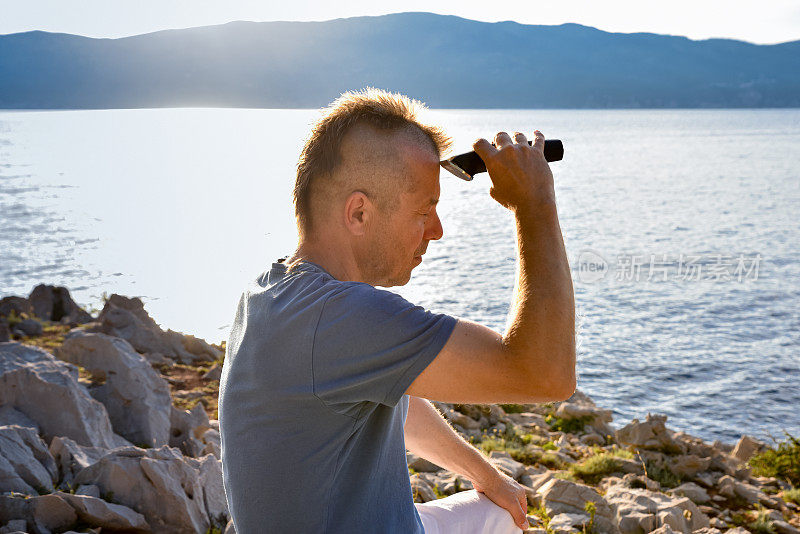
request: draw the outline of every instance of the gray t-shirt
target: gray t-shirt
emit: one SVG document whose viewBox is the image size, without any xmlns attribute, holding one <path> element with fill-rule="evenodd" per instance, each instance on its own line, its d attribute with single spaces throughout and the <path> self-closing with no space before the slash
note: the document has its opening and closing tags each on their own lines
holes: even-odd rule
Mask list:
<svg viewBox="0 0 800 534">
<path fill-rule="evenodd" d="M 315 263 L 301 262 L 288 272 L 284 264 L 276 263 L 242 294 L 231 332 L 220 384 L 219 409 L 225 491 L 237 533 L 423 533 L 423 529 L 413 501 L 406 462 L 403 428 L 408 408 L 408 396 L 403 393 L 445 345 L 457 321 L 453 316 L 431 313 L 396 294 L 364 283 L 337 280 Z"/>
</svg>

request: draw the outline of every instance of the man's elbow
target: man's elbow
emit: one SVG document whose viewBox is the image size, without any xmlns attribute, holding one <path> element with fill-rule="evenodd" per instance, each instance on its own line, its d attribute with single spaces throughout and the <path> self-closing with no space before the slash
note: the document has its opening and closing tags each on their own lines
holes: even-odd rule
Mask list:
<svg viewBox="0 0 800 534">
<path fill-rule="evenodd" d="M 560 357 L 548 359 L 551 364 L 549 369 L 536 368 L 528 369 L 527 378 L 526 396 L 530 396 L 529 403 L 565 401 L 575 393 L 576 385 L 575 352 L 573 347 L 560 351 Z"/>
<path fill-rule="evenodd" d="M 576 382 L 575 373 L 573 372 L 569 377 L 559 381 L 557 389 L 554 393 L 554 402 L 564 401 L 570 398 L 574 394 L 576 387 Z"/>
</svg>

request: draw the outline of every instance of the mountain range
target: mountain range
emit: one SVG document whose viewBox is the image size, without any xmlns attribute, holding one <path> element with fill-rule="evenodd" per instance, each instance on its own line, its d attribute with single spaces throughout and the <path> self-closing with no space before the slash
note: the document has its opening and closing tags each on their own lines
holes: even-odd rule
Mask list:
<svg viewBox="0 0 800 534">
<path fill-rule="evenodd" d="M 371 86 L 402 92 L 438 108 L 683 108 L 800 107 L 800 40 L 766 46 L 728 39 L 691 40 L 685 37 L 647 33 L 611 33 L 578 24 L 551 26 L 505 22 L 489 23 L 430 13 L 401 13 L 372 17 L 358 17 L 320 22 L 234 22 L 222 25 L 163 31 L 112 40 L 37 31 L 0 36 L 0 109 L 128 108 L 202 106 L 270 108 L 306 108 L 323 106 L 345 90 Z"/>
</svg>

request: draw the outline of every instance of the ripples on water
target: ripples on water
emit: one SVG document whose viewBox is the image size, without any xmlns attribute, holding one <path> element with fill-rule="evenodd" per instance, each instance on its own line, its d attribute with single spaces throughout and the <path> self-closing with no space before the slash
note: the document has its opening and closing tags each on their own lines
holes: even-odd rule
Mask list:
<svg viewBox="0 0 800 534">
<path fill-rule="evenodd" d="M 473 139 L 501 130 L 542 131 L 565 142 L 565 161 L 553 163 L 562 228 L 573 271 L 579 324 L 579 387 L 613 412 L 618 425 L 651 412 L 670 415 L 669 426 L 709 439 L 736 440 L 742 432 L 781 438 L 783 429 L 800 435 L 800 277 L 797 246 L 800 236 L 800 110 L 451 111 L 431 112 L 456 140 L 456 152 L 468 149 Z M 295 237 L 289 202 L 296 158 L 315 112 L 286 110 L 178 110 L 151 110 L 0 113 L 0 295 L 28 293 L 39 282 L 67 285 L 81 304 L 100 308 L 104 291 L 142 296 L 150 313 L 164 326 L 223 340 L 242 287 L 274 259 L 292 250 Z M 475 320 L 502 331 L 512 296 L 515 264 L 514 231 L 511 215 L 489 198 L 486 174 L 468 184 L 443 173 L 440 212 L 446 237 L 432 244 L 409 285 L 394 290 L 425 307 Z M 736 281 L 693 280 L 647 275 L 651 254 L 674 267 L 680 254 L 697 257 L 696 264 L 711 270 L 718 257 L 761 257 L 758 276 Z M 579 270 L 586 257 L 606 262 L 606 276 L 588 281 Z M 618 277 L 619 268 L 636 256 L 644 263 L 639 280 Z"/>
</svg>

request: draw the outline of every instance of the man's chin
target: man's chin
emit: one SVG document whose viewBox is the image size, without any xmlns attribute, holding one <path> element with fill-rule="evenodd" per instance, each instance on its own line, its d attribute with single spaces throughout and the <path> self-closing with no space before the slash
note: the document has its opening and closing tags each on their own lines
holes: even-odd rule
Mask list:
<svg viewBox="0 0 800 534">
<path fill-rule="evenodd" d="M 401 278 L 394 278 L 381 283 L 375 284 L 376 286 L 383 287 L 388 287 L 403 286 L 409 283 L 411 276 L 411 271 L 409 270 L 407 274 Z"/>
</svg>

